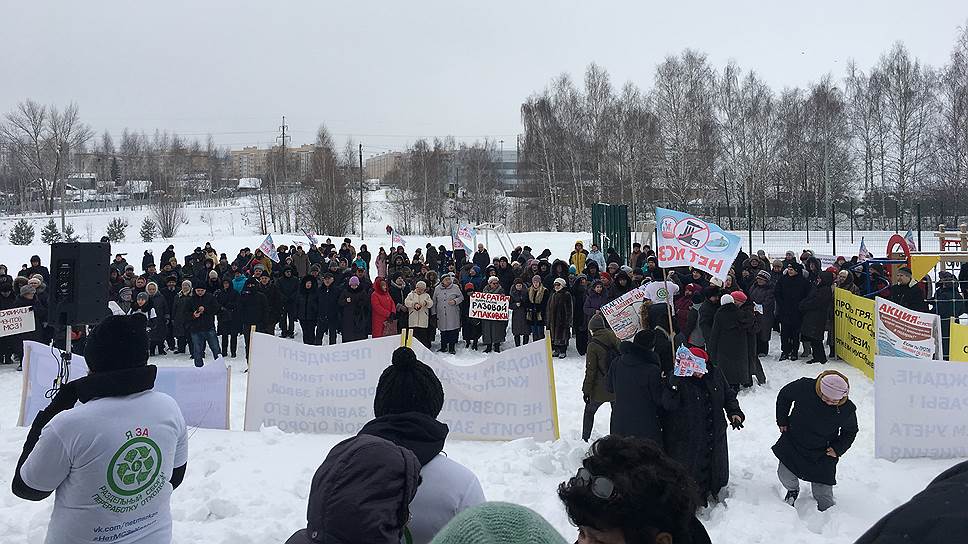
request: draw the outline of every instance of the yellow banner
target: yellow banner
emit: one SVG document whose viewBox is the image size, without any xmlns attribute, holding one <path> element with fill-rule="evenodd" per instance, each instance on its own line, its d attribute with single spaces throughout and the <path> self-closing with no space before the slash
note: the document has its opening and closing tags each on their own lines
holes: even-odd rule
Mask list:
<svg viewBox="0 0 968 544">
<path fill-rule="evenodd" d="M 836 356 L 864 372 L 870 379 L 874 379 L 874 361 L 876 345 L 874 329 L 874 300 L 868 299 L 838 288 L 835 292 L 834 311 L 835 345 Z"/>
<path fill-rule="evenodd" d="M 968 326 L 956 323 L 952 320 L 950 327 L 950 340 L 949 361 L 968 362 Z"/>
<path fill-rule="evenodd" d="M 921 279 L 937 265 L 940 259 L 940 255 L 911 255 L 910 260 L 912 273 L 912 277 L 917 280 Z"/>
</svg>

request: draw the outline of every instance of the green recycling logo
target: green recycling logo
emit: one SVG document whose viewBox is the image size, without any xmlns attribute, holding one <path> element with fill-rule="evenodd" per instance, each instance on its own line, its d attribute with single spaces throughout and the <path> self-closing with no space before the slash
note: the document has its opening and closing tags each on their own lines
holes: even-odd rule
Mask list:
<svg viewBox="0 0 968 544">
<path fill-rule="evenodd" d="M 143 436 L 133 438 L 124 444 L 113 457 L 108 467 L 107 478 L 107 483 L 114 492 L 122 496 L 131 496 L 140 493 L 151 486 L 161 469 L 162 458 L 160 449 L 155 442 L 147 437 Z"/>
</svg>

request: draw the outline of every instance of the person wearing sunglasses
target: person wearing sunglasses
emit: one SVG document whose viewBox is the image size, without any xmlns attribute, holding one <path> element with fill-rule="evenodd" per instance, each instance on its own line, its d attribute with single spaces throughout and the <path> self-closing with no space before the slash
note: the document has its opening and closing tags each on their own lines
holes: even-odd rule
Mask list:
<svg viewBox="0 0 968 544">
<path fill-rule="evenodd" d="M 684 467 L 666 455 L 653 441 L 609 435 L 595 441 L 574 477 L 559 485 L 558 494 L 572 523 L 578 527 L 577 544 L 707 544 L 712 541 L 695 515 L 699 502 L 698 488 Z"/>
</svg>

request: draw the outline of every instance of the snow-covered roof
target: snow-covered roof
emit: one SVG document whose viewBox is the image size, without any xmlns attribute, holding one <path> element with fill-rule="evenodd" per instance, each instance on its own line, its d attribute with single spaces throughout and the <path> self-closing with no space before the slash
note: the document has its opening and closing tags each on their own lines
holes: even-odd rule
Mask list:
<svg viewBox="0 0 968 544">
<path fill-rule="evenodd" d="M 68 178 L 81 179 L 97 179 L 97 173 L 83 172 L 78 173 L 73 173 L 67 176 Z"/>
<path fill-rule="evenodd" d="M 261 189 L 262 181 L 260 178 L 248 177 L 250 178 L 239 178 L 237 189 Z"/>
</svg>

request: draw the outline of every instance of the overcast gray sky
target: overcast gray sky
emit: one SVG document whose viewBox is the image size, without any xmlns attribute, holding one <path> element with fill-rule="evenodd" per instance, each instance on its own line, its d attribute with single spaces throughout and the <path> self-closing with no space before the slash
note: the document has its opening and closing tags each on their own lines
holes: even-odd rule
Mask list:
<svg viewBox="0 0 968 544">
<path fill-rule="evenodd" d="M 594 61 L 608 70 L 616 87 L 628 80 L 650 88 L 655 65 L 667 55 L 688 47 L 704 51 L 717 68 L 734 58 L 744 69 L 753 68 L 775 87 L 805 85 L 829 72 L 841 79 L 846 59 L 853 58 L 865 70 L 898 39 L 915 55 L 936 67 L 946 63 L 960 25 L 968 19 L 966 0 L 799 0 L 795 1 L 707 0 L 644 2 L 495 0 L 479 2 L 425 0 L 375 2 L 178 0 L 146 2 L 0 0 L 0 111 L 8 111 L 24 97 L 55 104 L 78 102 L 83 119 L 99 132 L 106 129 L 116 136 L 126 127 L 150 132 L 159 128 L 199 137 L 211 132 L 219 144 L 234 147 L 271 142 L 285 113 L 296 144 L 311 142 L 317 125 L 323 121 L 340 142 L 350 135 L 364 143 L 366 154 L 401 148 L 412 139 L 452 134 L 462 139 L 503 138 L 509 147 L 520 130 L 519 109 L 522 100 L 563 71 L 579 77 L 587 64 Z"/>
</svg>

